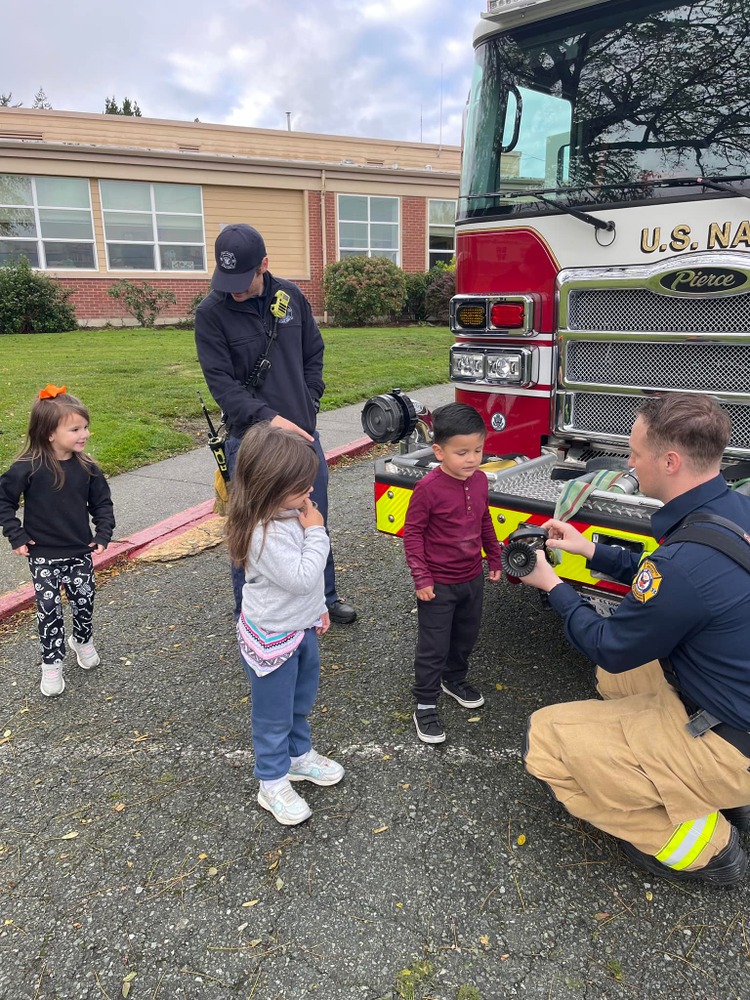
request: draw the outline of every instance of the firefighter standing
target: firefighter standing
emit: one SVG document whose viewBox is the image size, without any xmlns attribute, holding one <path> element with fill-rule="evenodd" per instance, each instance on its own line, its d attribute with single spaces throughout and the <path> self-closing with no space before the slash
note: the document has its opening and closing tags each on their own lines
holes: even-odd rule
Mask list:
<svg viewBox="0 0 750 1000">
<path fill-rule="evenodd" d="M 600 618 L 543 558 L 522 582 L 547 592 L 551 606 L 563 617 L 568 640 L 597 664 L 597 687 L 602 699 L 548 706 L 530 716 L 525 757 L 526 770 L 544 782 L 570 813 L 621 839 L 624 853 L 647 871 L 676 880 L 697 880 L 731 886 L 741 881 L 748 863 L 737 829 L 750 829 L 750 573 L 725 553 L 692 541 L 665 544 L 689 514 L 719 515 L 750 533 L 750 498 L 729 490 L 719 470 L 730 435 L 730 419 L 711 397 L 674 393 L 648 399 L 640 410 L 630 435 L 631 459 L 643 492 L 665 503 L 652 517 L 652 531 L 662 545 L 646 560 L 624 549 L 595 544 L 566 523 L 550 521 L 548 546 L 586 557 L 590 568 L 631 585 L 631 591 L 610 618 Z M 717 532 L 741 545 L 728 528 L 710 525 L 704 531 Z"/>
<path fill-rule="evenodd" d="M 326 385 L 322 379 L 324 344 L 307 299 L 294 283 L 276 278 L 269 271 L 264 239 L 256 229 L 243 223 L 225 227 L 215 241 L 216 268 L 212 280 L 212 291 L 198 306 L 195 319 L 195 337 L 199 362 L 211 394 L 224 412 L 227 427 L 226 458 L 230 476 L 242 436 L 250 425 L 263 421 L 295 432 L 313 442 L 321 462 L 311 497 L 327 521 L 328 469 L 315 427 L 320 398 Z M 325 598 L 332 622 L 349 625 L 356 619 L 356 610 L 337 595 L 333 558 L 330 552 L 325 571 Z M 235 617 L 239 615 L 245 573 L 235 568 L 232 575 L 235 598 Z M 285 306 L 278 316 L 271 311 L 279 292 L 284 293 Z M 262 366 L 262 379 L 251 382 Z"/>
</svg>

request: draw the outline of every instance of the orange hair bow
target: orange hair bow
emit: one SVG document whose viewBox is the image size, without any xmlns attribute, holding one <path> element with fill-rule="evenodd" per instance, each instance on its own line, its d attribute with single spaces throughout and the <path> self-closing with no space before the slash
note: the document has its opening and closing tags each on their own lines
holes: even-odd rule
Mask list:
<svg viewBox="0 0 750 1000">
<path fill-rule="evenodd" d="M 39 392 L 39 399 L 51 399 L 66 393 L 66 386 L 58 387 L 50 383 Z"/>
</svg>

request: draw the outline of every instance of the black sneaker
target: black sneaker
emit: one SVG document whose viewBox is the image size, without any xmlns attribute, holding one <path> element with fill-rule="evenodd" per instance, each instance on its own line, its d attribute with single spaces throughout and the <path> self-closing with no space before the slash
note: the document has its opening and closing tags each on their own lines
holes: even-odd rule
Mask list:
<svg viewBox="0 0 750 1000">
<path fill-rule="evenodd" d="M 628 842 L 621 841 L 620 846 L 626 856 L 649 873 L 667 878 L 673 882 L 692 881 L 701 881 L 712 885 L 728 887 L 736 886 L 744 877 L 748 864 L 748 857 L 741 845 L 738 830 L 732 826 L 729 844 L 703 868 L 679 871 L 663 864 L 654 857 L 641 852 Z"/>
<path fill-rule="evenodd" d="M 435 707 L 434 708 L 418 709 L 412 714 L 418 737 L 422 742 L 429 744 L 435 744 L 444 742 L 446 738 L 445 733 Z"/>
<path fill-rule="evenodd" d="M 453 698 L 463 707 L 469 709 L 479 708 L 484 705 L 485 701 L 484 697 L 476 688 L 464 681 L 449 683 L 442 681 L 441 688 L 443 692 Z"/>
</svg>

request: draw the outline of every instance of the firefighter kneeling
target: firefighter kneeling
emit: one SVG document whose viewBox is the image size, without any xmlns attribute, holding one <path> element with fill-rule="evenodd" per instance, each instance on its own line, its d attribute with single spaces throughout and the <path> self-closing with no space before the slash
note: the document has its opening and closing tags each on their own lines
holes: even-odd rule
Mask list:
<svg viewBox="0 0 750 1000">
<path fill-rule="evenodd" d="M 584 557 L 591 569 L 631 585 L 631 590 L 611 618 L 600 618 L 538 553 L 534 569 L 520 581 L 548 593 L 550 605 L 563 617 L 567 639 L 595 663 L 599 699 L 551 706 L 535 711 L 529 721 L 524 758 L 527 770 L 545 784 L 570 813 L 621 839 L 625 855 L 648 872 L 676 881 L 691 880 L 732 887 L 742 880 L 749 862 L 737 832 L 750 827 L 750 498 L 729 489 L 719 469 L 731 432 L 729 417 L 712 398 L 688 393 L 649 398 L 640 409 L 630 435 L 631 461 L 643 492 L 665 503 L 652 517 L 652 531 L 661 546 L 646 560 L 624 549 L 593 543 L 568 524 L 553 519 L 544 525 L 550 536 L 546 546 Z"/>
</svg>

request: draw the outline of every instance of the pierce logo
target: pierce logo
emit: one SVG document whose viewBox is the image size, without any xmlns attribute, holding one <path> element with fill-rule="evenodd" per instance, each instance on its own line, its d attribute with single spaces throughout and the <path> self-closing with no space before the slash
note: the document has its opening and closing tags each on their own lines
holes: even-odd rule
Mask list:
<svg viewBox="0 0 750 1000">
<path fill-rule="evenodd" d="M 688 296 L 715 296 L 723 294 L 735 294 L 750 288 L 750 273 L 743 270 L 717 267 L 701 267 L 697 268 L 684 268 L 667 272 L 658 277 L 658 287 L 666 293 Z"/>
<path fill-rule="evenodd" d="M 234 270 L 236 267 L 236 256 L 230 251 L 222 251 L 220 254 L 220 263 L 223 268 L 227 270 Z"/>
</svg>

